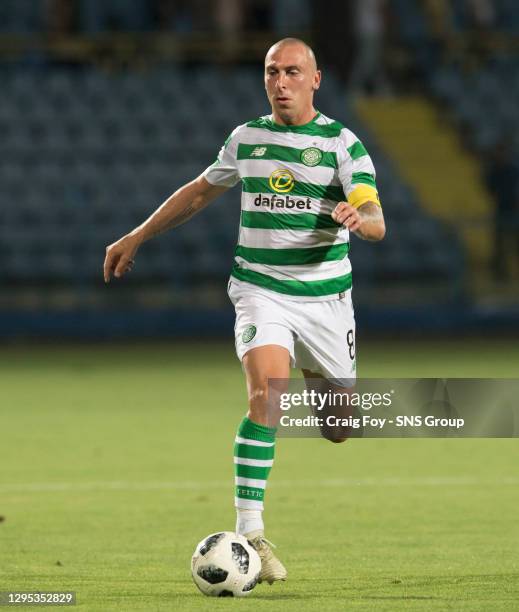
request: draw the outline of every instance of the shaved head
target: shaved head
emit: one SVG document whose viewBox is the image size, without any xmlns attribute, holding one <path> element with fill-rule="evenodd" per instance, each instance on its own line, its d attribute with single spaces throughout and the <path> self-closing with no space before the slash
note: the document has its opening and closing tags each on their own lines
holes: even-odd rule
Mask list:
<svg viewBox="0 0 519 612">
<path fill-rule="evenodd" d="M 298 46 L 302 48 L 306 54 L 311 67 L 314 71 L 317 70 L 317 64 L 315 55 L 313 49 L 306 43 L 300 39 L 291 37 L 287 37 L 275 43 L 268 51 L 266 57 L 266 61 L 269 56 L 273 54 L 278 50 L 286 46 Z"/>
<path fill-rule="evenodd" d="M 317 115 L 313 105 L 313 95 L 320 87 L 321 73 L 317 68 L 314 52 L 304 41 L 296 38 L 284 38 L 273 45 L 268 51 L 265 58 L 265 86 L 268 98 L 273 110 L 274 120 L 278 123 L 288 125 L 303 125 L 311 120 Z"/>
</svg>

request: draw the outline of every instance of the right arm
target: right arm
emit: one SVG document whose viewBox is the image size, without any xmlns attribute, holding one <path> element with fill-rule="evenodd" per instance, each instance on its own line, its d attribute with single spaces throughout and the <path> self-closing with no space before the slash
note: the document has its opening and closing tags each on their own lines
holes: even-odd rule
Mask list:
<svg viewBox="0 0 519 612">
<path fill-rule="evenodd" d="M 144 222 L 122 238 L 107 247 L 104 265 L 104 279 L 107 284 L 113 274 L 117 279 L 131 268 L 135 254 L 142 243 L 157 235 L 175 227 L 185 222 L 205 207 L 215 198 L 226 191 L 229 187 L 212 185 L 202 175 L 181 187 L 174 193 Z"/>
</svg>

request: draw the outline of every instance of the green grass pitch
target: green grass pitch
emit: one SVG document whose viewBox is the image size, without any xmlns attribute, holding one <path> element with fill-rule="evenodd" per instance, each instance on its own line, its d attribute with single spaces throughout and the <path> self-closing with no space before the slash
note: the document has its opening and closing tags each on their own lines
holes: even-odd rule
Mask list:
<svg viewBox="0 0 519 612">
<path fill-rule="evenodd" d="M 342 446 L 316 439 L 280 440 L 267 494 L 265 515 L 268 537 L 278 545 L 278 554 L 288 567 L 289 579 L 285 584 L 259 585 L 246 600 L 203 598 L 190 579 L 189 562 L 195 543 L 212 531 L 234 529 L 232 443 L 237 425 L 245 411 L 246 397 L 242 373 L 231 344 L 215 345 L 114 345 L 34 348 L 3 346 L 0 351 L 0 590 L 76 590 L 79 610 L 281 610 L 285 612 L 313 610 L 519 610 L 519 441 L 506 439 L 351 440 Z M 386 341 L 359 346 L 360 376 L 452 376 L 517 377 L 518 342 L 423 343 Z"/>
</svg>

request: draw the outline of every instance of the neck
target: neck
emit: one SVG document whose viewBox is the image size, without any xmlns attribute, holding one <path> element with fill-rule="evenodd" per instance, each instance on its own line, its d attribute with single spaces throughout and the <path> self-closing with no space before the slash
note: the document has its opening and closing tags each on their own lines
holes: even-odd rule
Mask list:
<svg viewBox="0 0 519 612">
<path fill-rule="evenodd" d="M 281 125 L 291 125 L 295 126 L 300 125 L 304 125 L 310 122 L 314 118 L 317 113 L 313 106 L 296 115 L 288 112 L 287 113 L 273 109 L 273 114 L 274 122 Z"/>
</svg>

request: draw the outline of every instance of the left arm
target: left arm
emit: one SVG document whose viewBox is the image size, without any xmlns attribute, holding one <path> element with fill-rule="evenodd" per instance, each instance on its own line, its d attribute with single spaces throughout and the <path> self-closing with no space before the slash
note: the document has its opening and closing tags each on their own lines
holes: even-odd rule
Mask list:
<svg viewBox="0 0 519 612">
<path fill-rule="evenodd" d="M 331 215 L 336 222 L 342 224 L 358 237 L 365 240 L 372 241 L 379 241 L 384 238 L 386 229 L 381 206 L 369 200 L 357 208 L 346 202 L 339 202 Z"/>
</svg>

